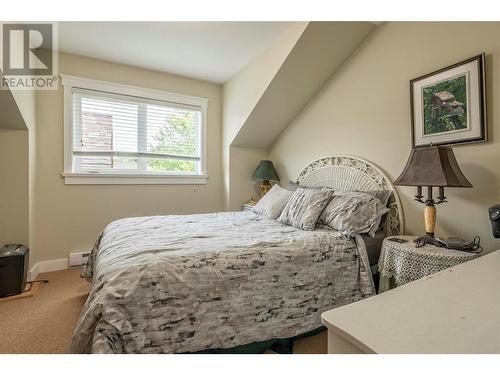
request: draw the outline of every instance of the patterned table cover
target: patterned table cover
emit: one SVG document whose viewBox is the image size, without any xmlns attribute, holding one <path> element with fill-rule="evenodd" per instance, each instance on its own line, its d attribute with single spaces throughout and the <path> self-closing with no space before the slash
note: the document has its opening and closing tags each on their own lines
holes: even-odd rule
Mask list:
<svg viewBox="0 0 500 375">
<path fill-rule="evenodd" d="M 408 240 L 408 242 L 400 243 L 389 241 L 390 236 L 384 240 L 378 265 L 380 274 L 380 285 L 379 292 L 381 293 L 389 289 L 393 286 L 399 286 L 432 274 L 467 261 L 471 260 L 479 256 L 478 254 L 442 248 L 431 245 L 425 245 L 418 249 L 413 241 L 418 237 L 410 236 L 394 236 L 396 237 Z"/>
</svg>

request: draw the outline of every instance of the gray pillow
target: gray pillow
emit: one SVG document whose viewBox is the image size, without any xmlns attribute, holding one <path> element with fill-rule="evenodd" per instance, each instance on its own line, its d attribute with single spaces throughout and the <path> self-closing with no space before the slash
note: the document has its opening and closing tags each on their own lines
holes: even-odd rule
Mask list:
<svg viewBox="0 0 500 375">
<path fill-rule="evenodd" d="M 371 195 L 377 198 L 386 206 L 388 205 L 389 200 L 392 195 L 392 191 L 388 190 L 371 190 L 367 191 L 357 191 L 355 192 L 360 192 Z"/>
<path fill-rule="evenodd" d="M 318 219 L 320 215 L 330 200 L 333 195 L 333 190 L 329 189 L 312 189 L 299 187 L 293 194 L 280 216 L 278 221 L 286 225 L 290 225 L 305 230 L 314 230 Z"/>
<path fill-rule="evenodd" d="M 369 191 L 362 191 L 362 192 L 373 196 L 377 198 L 387 207 L 390 199 L 393 193 L 389 190 L 371 190 Z M 382 224 L 383 214 L 374 224 L 372 228 L 368 234 L 373 237 L 374 237 L 377 231 L 379 231 L 383 223 Z"/>
<path fill-rule="evenodd" d="M 321 214 L 320 221 L 333 229 L 338 231 L 347 236 L 352 236 L 356 234 L 367 233 L 373 237 L 377 230 L 382 216 L 390 210 L 377 198 L 364 192 L 336 192 L 332 199 Z"/>
<path fill-rule="evenodd" d="M 286 189 L 293 192 L 297 190 L 300 186 L 298 183 L 291 181 L 289 181 L 287 185 Z"/>
<path fill-rule="evenodd" d="M 330 189 L 330 188 L 318 186 L 302 186 L 299 184 L 295 182 L 291 181 L 289 181 L 286 187 L 286 189 L 292 191 L 292 192 L 296 191 L 299 187 L 311 189 Z"/>
<path fill-rule="evenodd" d="M 275 219 L 279 217 L 289 200 L 293 194 L 292 192 L 286 189 L 280 187 L 279 185 L 275 184 L 259 201 L 253 208 L 252 211 L 255 213 L 263 215 L 272 219 Z"/>
</svg>

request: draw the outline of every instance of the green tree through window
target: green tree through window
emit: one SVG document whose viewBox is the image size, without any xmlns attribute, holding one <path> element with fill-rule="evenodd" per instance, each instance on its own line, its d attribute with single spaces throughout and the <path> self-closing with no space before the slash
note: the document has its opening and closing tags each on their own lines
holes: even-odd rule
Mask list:
<svg viewBox="0 0 500 375">
<path fill-rule="evenodd" d="M 166 118 L 164 125 L 158 129 L 157 133 L 153 137 L 153 141 L 148 146 L 148 151 L 152 152 L 161 153 L 174 154 L 186 156 L 198 155 L 199 150 L 196 142 L 198 138 L 198 123 L 197 114 L 192 112 L 179 112 Z M 196 172 L 196 162 L 192 161 L 168 159 L 150 159 L 148 162 L 148 170 L 156 171 Z"/>
</svg>

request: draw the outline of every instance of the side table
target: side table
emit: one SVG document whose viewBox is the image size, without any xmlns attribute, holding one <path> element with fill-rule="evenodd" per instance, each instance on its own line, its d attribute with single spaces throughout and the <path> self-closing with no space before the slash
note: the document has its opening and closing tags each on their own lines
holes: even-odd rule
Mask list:
<svg viewBox="0 0 500 375">
<path fill-rule="evenodd" d="M 384 239 L 378 264 L 380 275 L 379 293 L 435 273 L 442 270 L 473 259 L 479 256 L 479 254 L 443 248 L 430 245 L 425 245 L 417 249 L 413 241 L 418 237 L 410 236 L 395 236 Z M 408 241 L 401 243 L 391 241 L 390 238 L 398 238 Z"/>
</svg>

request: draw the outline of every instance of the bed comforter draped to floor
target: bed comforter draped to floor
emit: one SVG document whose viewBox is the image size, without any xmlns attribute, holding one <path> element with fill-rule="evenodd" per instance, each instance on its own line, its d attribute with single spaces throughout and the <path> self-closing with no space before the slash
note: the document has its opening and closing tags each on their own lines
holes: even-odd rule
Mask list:
<svg viewBox="0 0 500 375">
<path fill-rule="evenodd" d="M 72 353 L 162 353 L 193 352 L 214 348 L 226 348 L 276 338 L 292 337 L 312 330 L 321 326 L 320 315 L 323 311 L 375 294 L 364 243 L 359 236 L 355 239 L 345 238 L 336 232 L 324 230 L 303 231 L 250 212 L 230 212 L 209 214 L 143 217 L 122 219 L 109 224 L 100 235 L 82 272 L 83 276 L 93 283 L 91 291 L 78 321 L 71 347 Z"/>
</svg>

